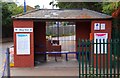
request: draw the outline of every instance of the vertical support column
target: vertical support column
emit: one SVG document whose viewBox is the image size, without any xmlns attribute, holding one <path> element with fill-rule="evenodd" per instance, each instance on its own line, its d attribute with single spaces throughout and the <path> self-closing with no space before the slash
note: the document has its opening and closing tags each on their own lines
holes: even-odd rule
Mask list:
<svg viewBox="0 0 120 78">
<path fill-rule="evenodd" d="M 34 34 L 33 27 L 33 20 L 13 20 L 14 30 L 14 66 L 17 67 L 34 67 L 34 36 L 33 32 Z M 25 50 L 24 52 L 22 49 L 23 47 Z M 22 48 L 19 46 L 23 46 Z M 22 37 L 25 36 L 27 37 Z M 27 41 L 29 42 L 24 42 Z M 27 51 L 26 49 L 27 47 Z M 21 51 L 23 52 L 20 52 Z"/>
<path fill-rule="evenodd" d="M 95 47 L 94 47 L 94 50 L 93 50 L 94 52 L 93 52 L 94 53 L 94 67 L 96 67 L 97 66 L 98 68 L 100 68 L 105 66 L 105 63 L 108 63 L 107 65 L 108 65 L 108 67 L 110 67 L 110 46 L 108 46 L 106 43 L 107 43 L 107 40 L 104 41 L 104 40 L 103 40 L 104 39 L 102 35 L 105 34 L 104 37 L 107 37 L 108 39 L 111 39 L 111 20 L 94 20 L 94 21 L 92 21 L 92 23 L 91 23 L 91 33 L 93 38 L 92 39 L 98 39 L 98 44 L 97 45 L 99 45 L 99 47 L 98 46 L 95 46 L 98 47 L 97 49 L 97 53 L 95 52 L 96 49 L 95 49 Z M 99 39 L 103 39 L 101 40 L 101 43 L 103 43 L 103 44 L 101 44 L 101 48 L 100 48 L 100 43 L 99 42 L 100 40 Z M 96 34 L 100 34 L 98 35 L 99 37 L 96 37 Z M 107 46 L 106 48 L 103 48 L 104 46 Z M 108 61 L 106 62 L 106 58 Z M 103 49 L 106 49 L 106 50 L 103 50 Z M 105 36 L 107 34 L 107 36 Z M 103 48 L 102 50 L 101 48 Z M 100 52 L 100 51 L 102 51 Z M 109 55 L 107 56 L 107 55 Z M 96 57 L 98 57 L 96 58 Z M 94 40 L 95 41 L 95 40 Z M 94 42 L 95 43 L 95 42 Z M 104 42 L 104 43 L 103 43 Z M 104 43 L 105 43 L 105 44 Z M 102 47 L 103 46 L 103 47 Z M 101 49 L 101 50 L 100 49 Z M 106 51 L 106 52 L 105 51 Z M 97 62 L 96 62 L 97 61 Z M 98 64 L 98 65 L 97 65 Z"/>
</svg>

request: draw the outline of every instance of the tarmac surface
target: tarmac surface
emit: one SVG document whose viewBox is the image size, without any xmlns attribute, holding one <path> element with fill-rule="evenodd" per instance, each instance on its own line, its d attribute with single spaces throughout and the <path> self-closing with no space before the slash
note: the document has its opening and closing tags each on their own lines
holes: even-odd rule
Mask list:
<svg viewBox="0 0 120 78">
<path fill-rule="evenodd" d="M 49 60 L 48 62 L 40 64 L 32 68 L 11 68 L 11 76 L 79 76 L 78 71 L 79 70 L 78 67 L 78 62 L 75 60 L 64 61 L 62 60 L 63 61 L 60 60 L 56 62 L 53 60 Z"/>
</svg>

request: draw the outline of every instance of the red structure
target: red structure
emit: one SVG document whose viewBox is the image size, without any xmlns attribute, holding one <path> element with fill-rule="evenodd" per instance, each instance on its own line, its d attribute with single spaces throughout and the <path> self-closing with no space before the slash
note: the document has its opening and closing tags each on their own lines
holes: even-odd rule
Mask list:
<svg viewBox="0 0 120 78">
<path fill-rule="evenodd" d="M 45 59 L 43 59 L 47 56 L 45 54 L 37 55 L 36 56 L 35 52 L 46 52 L 46 32 L 46 22 L 50 21 L 54 22 L 59 21 L 70 21 L 75 22 L 76 26 L 76 52 L 77 50 L 78 40 L 79 38 L 84 39 L 90 39 L 90 33 L 91 35 L 91 39 L 94 39 L 94 33 L 108 33 L 108 37 L 110 40 L 111 36 L 111 19 L 112 17 L 108 15 L 99 13 L 91 10 L 86 9 L 74 10 L 65 10 L 61 9 L 55 10 L 49 9 L 51 10 L 45 9 L 42 9 L 38 10 L 21 15 L 18 15 L 11 18 L 13 18 L 14 34 L 14 49 L 15 53 L 14 58 L 14 66 L 17 67 L 34 67 L 34 64 L 35 60 L 45 61 Z M 105 29 L 101 30 L 102 29 L 95 30 L 95 23 L 97 23 L 101 24 L 101 23 L 105 25 Z M 27 53 L 28 50 L 25 49 L 26 46 L 30 47 L 30 52 Z M 26 40 L 27 42 L 23 45 L 23 43 L 19 41 L 23 41 Z M 23 34 L 29 37 L 24 37 L 22 38 Z M 22 47 L 23 46 L 24 46 L 23 49 L 20 49 L 18 46 Z M 21 40 L 18 40 L 19 37 Z M 30 38 L 30 41 L 29 40 L 28 38 Z M 30 44 L 30 45 L 27 44 L 31 43 Z M 96 55 L 93 56 L 96 57 Z M 20 37 L 19 35 L 20 33 Z M 30 35 L 30 37 L 28 36 Z M 94 64 L 96 64 L 95 62 Z M 21 43 L 21 46 L 20 45 Z M 26 50 L 23 50 L 24 49 Z"/>
<path fill-rule="evenodd" d="M 14 66 L 17 67 L 33 67 L 34 65 L 34 48 L 31 47 L 34 47 L 34 41 L 33 43 L 34 39 L 34 33 L 32 33 L 34 32 L 30 33 L 31 38 L 30 36 L 30 50 L 31 54 L 29 55 L 17 55 L 16 52 L 16 46 L 17 48 L 16 43 L 16 34 L 21 32 L 14 32 L 14 48 L 15 46 L 14 51 L 15 51 L 14 56 Z M 22 28 L 26 27 L 27 28 L 33 28 L 33 21 L 29 20 L 14 20 L 13 22 L 14 28 Z M 27 32 L 26 31 L 26 33 L 27 33 Z M 21 44 L 21 46 L 22 46 L 22 45 Z"/>
<path fill-rule="evenodd" d="M 112 24 L 110 20 L 94 20 L 93 22 L 92 20 L 91 31 L 92 36 L 94 39 L 94 33 L 108 33 L 108 39 L 111 39 L 111 29 L 112 31 L 111 26 Z M 98 31 L 94 30 L 94 23 L 104 23 L 106 25 L 105 30 L 96 30 Z M 105 54 L 99 55 L 101 54 L 98 54 L 98 68 L 100 68 L 100 65 L 101 65 L 105 65 L 104 62 L 104 61 L 103 62 L 103 64 L 99 64 L 102 63 L 100 61 L 100 55 L 101 57 L 102 58 L 104 59 L 102 60 L 105 60 L 107 59 L 105 59 L 106 55 Z M 110 56 L 110 49 L 108 49 L 108 65 L 110 62 L 110 58 L 109 60 Z M 94 54 L 94 67 L 96 67 L 96 62 L 97 58 L 96 60 L 96 54 Z M 107 47 L 110 48 L 110 46 Z M 110 65 L 107 66 L 110 67 Z M 104 66 L 101 66 L 102 67 Z"/>
<path fill-rule="evenodd" d="M 116 18 L 120 18 L 120 6 L 117 10 L 112 13 L 112 17 Z"/>
</svg>

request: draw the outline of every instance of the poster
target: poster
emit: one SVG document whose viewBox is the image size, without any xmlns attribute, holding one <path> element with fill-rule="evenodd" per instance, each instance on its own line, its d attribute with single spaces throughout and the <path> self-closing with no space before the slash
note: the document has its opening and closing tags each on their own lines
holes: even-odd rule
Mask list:
<svg viewBox="0 0 120 78">
<path fill-rule="evenodd" d="M 16 44 L 17 50 L 16 48 L 17 52 L 16 50 L 17 54 L 18 55 L 29 55 L 30 53 L 30 34 L 25 34 L 21 33 L 23 34 L 16 34 Z"/>
<path fill-rule="evenodd" d="M 94 30 L 100 30 L 100 23 L 94 23 Z"/>
<path fill-rule="evenodd" d="M 105 24 L 103 22 L 101 25 L 101 30 L 105 30 Z"/>
<path fill-rule="evenodd" d="M 108 38 L 108 33 L 94 33 L 94 43 L 96 43 L 96 38 L 98 42 L 97 42 L 98 44 L 97 44 L 97 54 L 100 54 L 100 51 L 101 51 L 101 54 L 105 53 L 105 54 L 107 53 L 107 44 L 104 45 L 104 46 L 103 46 L 103 44 L 101 44 L 101 48 L 100 48 L 100 44 L 99 44 L 100 43 L 100 39 L 101 39 L 101 43 L 103 43 L 103 38 L 105 41 L 104 41 L 106 43 Z M 94 44 L 94 54 L 96 54 L 96 44 Z M 103 49 L 105 49 L 103 50 Z M 105 47 L 104 46 L 105 46 Z M 103 47 L 104 47 L 104 48 Z M 101 50 L 100 50 L 101 49 Z"/>
</svg>

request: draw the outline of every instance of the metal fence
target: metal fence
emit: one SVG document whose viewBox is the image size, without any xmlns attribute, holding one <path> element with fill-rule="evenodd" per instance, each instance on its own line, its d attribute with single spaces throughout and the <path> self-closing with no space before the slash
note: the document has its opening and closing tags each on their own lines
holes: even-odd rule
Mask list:
<svg viewBox="0 0 120 78">
<path fill-rule="evenodd" d="M 51 43 L 54 47 L 54 43 L 52 43 L 56 40 L 60 42 L 59 43 L 58 45 L 62 46 L 61 47 L 59 51 L 64 51 L 75 52 L 76 50 L 75 43 L 76 45 L 76 35 L 75 37 L 76 32 L 75 25 L 65 25 L 67 26 L 61 25 L 54 25 L 50 26 L 46 26 L 46 36 L 48 36 L 49 41 L 50 39 L 51 41 Z M 54 48 L 51 48 L 52 52 L 53 50 L 52 49 Z M 51 38 L 49 38 L 50 37 L 51 35 Z M 54 51 L 56 51 L 55 49 Z"/>
<path fill-rule="evenodd" d="M 115 39 L 111 40 L 113 39 L 107 40 L 109 39 L 105 40 L 105 39 L 100 40 L 102 39 L 96 40 L 87 40 L 79 39 L 78 44 L 78 54 L 79 70 L 79 78 L 120 78 L 120 70 L 119 72 L 120 68 L 120 51 L 119 53 L 120 49 L 120 41 L 119 39 Z"/>
<path fill-rule="evenodd" d="M 59 25 L 61 26 L 46 26 L 46 35 L 49 36 L 50 35 L 54 37 L 61 36 L 69 36 L 74 35 L 76 31 L 75 30 L 75 25 L 69 25 L 65 26 Z"/>
</svg>

